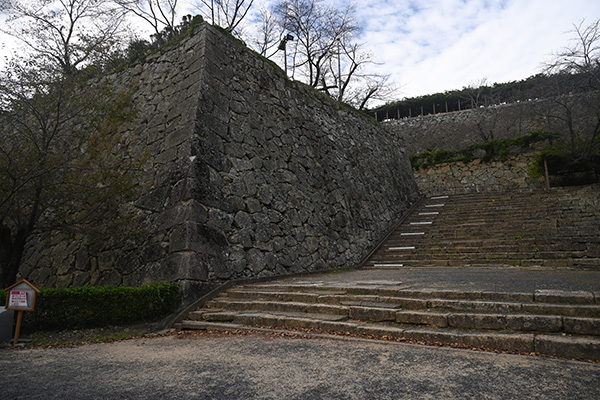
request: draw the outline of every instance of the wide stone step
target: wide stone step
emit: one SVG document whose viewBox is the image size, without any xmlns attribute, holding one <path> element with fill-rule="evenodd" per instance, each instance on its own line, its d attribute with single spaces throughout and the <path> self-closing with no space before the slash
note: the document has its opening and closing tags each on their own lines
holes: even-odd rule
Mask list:
<svg viewBox="0 0 600 400">
<path fill-rule="evenodd" d="M 538 291 L 532 295 L 527 293 L 510 293 L 476 292 L 470 293 L 434 291 L 429 292 L 395 291 L 395 296 L 376 294 L 327 294 L 305 298 L 304 293 L 240 290 L 230 290 L 227 297 L 216 298 L 207 304 L 207 308 L 238 310 L 259 309 L 265 311 L 287 311 L 311 313 L 318 312 L 340 315 L 347 315 L 352 318 L 351 312 L 366 312 L 372 308 L 375 313 L 388 315 L 387 320 L 393 320 L 389 313 L 399 310 L 440 310 L 473 313 L 531 314 L 550 315 L 561 317 L 600 318 L 600 304 L 595 304 L 596 299 L 591 292 L 576 292 Z M 381 320 L 381 317 L 364 317 L 370 320 Z M 282 300 L 281 294 L 285 294 L 286 300 Z"/>
<path fill-rule="evenodd" d="M 175 326 L 179 329 L 230 330 L 269 326 L 273 328 L 302 329 L 301 334 L 307 334 L 305 330 L 316 330 L 325 332 L 360 335 L 369 337 L 392 338 L 445 344 L 523 353 L 536 353 L 547 355 L 592 360 L 600 360 L 600 339 L 592 336 L 575 336 L 560 334 L 547 334 L 525 333 L 478 331 L 467 331 L 459 329 L 439 329 L 419 326 L 405 327 L 373 324 L 356 321 L 330 321 L 299 317 L 276 315 L 261 313 L 253 313 L 239 319 L 240 323 L 233 323 L 227 324 L 201 321 L 185 320 Z"/>
<path fill-rule="evenodd" d="M 368 270 L 376 270 L 397 269 L 406 267 L 417 268 L 437 268 L 442 267 L 461 268 L 465 267 L 474 268 L 490 268 L 494 267 L 503 268 L 512 267 L 535 268 L 543 267 L 544 268 L 567 269 L 585 270 L 596 271 L 600 270 L 598 260 L 591 261 L 584 259 L 563 261 L 551 260 L 507 260 L 503 261 L 495 260 L 446 260 L 405 260 L 389 262 L 379 262 L 368 264 L 364 268 Z"/>
<path fill-rule="evenodd" d="M 183 329 L 284 329 L 302 334 L 315 331 L 445 344 L 586 359 L 600 360 L 600 292 L 540 290 L 525 293 L 411 288 L 399 281 L 346 281 L 325 274 L 321 281 L 311 278 L 278 281 L 234 287 L 210 301 L 204 308 L 191 313 L 188 319 L 177 325 Z M 440 196 L 424 199 L 398 229 L 389 236 L 366 264 L 374 278 L 379 270 L 409 267 L 465 267 L 521 266 L 523 271 L 536 266 L 578 270 L 600 270 L 600 216 L 597 210 L 581 202 L 577 189 L 553 189 L 547 192 L 511 193 L 492 193 Z"/>
<path fill-rule="evenodd" d="M 567 268 L 572 267 L 590 269 L 600 269 L 600 258 L 594 257 L 566 258 L 556 258 L 536 256 L 534 257 L 520 257 L 516 255 L 512 258 L 501 254 L 490 254 L 480 255 L 472 254 L 458 254 L 450 255 L 446 254 L 433 256 L 416 254 L 402 255 L 379 255 L 371 259 L 368 263 L 369 266 L 376 267 L 383 267 L 387 266 L 404 267 L 432 266 L 445 267 L 500 266 L 516 266 L 529 267 L 538 266 L 560 268 Z"/>
<path fill-rule="evenodd" d="M 441 328 L 449 327 L 470 330 L 503 330 L 525 332 L 531 331 L 538 332 L 563 332 L 572 334 L 600 336 L 600 318 L 565 317 L 560 315 L 488 313 L 459 312 L 422 310 L 400 310 L 388 304 L 384 307 L 374 304 L 352 305 L 349 301 L 347 306 L 335 306 L 316 304 L 305 304 L 290 302 L 283 302 L 249 301 L 246 308 L 236 311 L 235 302 L 231 301 L 218 301 L 213 305 L 220 308 L 199 310 L 190 314 L 189 319 L 196 320 L 219 321 L 234 321 L 238 323 L 245 323 L 246 319 L 258 313 L 269 313 L 273 315 L 293 316 L 323 320 L 335 320 L 339 321 L 348 319 L 369 322 L 380 322 L 387 321 L 402 324 L 426 325 Z M 432 300 L 427 303 L 427 308 L 446 308 L 444 303 L 440 300 Z M 458 308 L 456 303 L 447 308 Z M 553 309 L 548 307 L 543 310 L 549 312 Z M 538 312 L 543 309 L 535 308 Z"/>
<path fill-rule="evenodd" d="M 504 292 L 484 290 L 457 290 L 430 288 L 414 289 L 402 287 L 402 282 L 383 281 L 379 282 L 348 282 L 330 284 L 318 281 L 308 283 L 299 282 L 291 283 L 276 283 L 247 285 L 232 288 L 222 294 L 239 298 L 243 292 L 249 295 L 269 296 L 292 295 L 308 296 L 312 299 L 346 299 L 350 296 L 368 301 L 383 301 L 373 299 L 406 298 L 422 299 L 475 300 L 532 303 L 567 304 L 596 305 L 600 306 L 600 293 L 588 291 L 540 290 L 529 292 Z"/>
</svg>

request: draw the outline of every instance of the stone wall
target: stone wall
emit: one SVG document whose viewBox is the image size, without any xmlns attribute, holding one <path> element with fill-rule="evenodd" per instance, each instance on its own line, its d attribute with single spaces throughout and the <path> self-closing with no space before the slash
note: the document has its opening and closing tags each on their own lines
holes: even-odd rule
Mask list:
<svg viewBox="0 0 600 400">
<path fill-rule="evenodd" d="M 529 165 L 539 149 L 509 156 L 506 161 L 483 162 L 479 159 L 468 162 L 454 162 L 444 163 L 425 168 L 414 169 L 415 178 L 421 192 L 428 196 L 469 193 L 482 192 L 523 191 L 540 189 L 544 188 L 545 183 L 543 178 L 533 178 L 529 176 L 528 171 Z"/>
<path fill-rule="evenodd" d="M 130 91 L 138 113 L 134 121 L 123 126 L 122 133 L 138 140 L 133 157 L 149 156 L 144 165 L 145 176 L 141 183 L 143 194 L 134 205 L 141 220 L 139 236 L 117 243 L 109 238 L 92 241 L 87 237 L 69 238 L 56 232 L 37 236 L 30 241 L 19 275 L 38 285 L 65 287 L 89 284 L 137 285 L 154 281 L 180 281 L 185 288 L 186 296 L 195 296 L 226 280 L 355 266 L 382 235 L 419 197 L 403 142 L 370 119 L 338 104 L 310 88 L 288 80 L 279 68 L 212 26 L 202 25 L 194 35 L 169 52 L 155 55 L 117 77 L 122 90 Z"/>
<path fill-rule="evenodd" d="M 572 113 L 572 117 L 575 131 L 580 132 L 586 132 L 586 128 L 594 127 L 597 121 L 596 112 L 598 105 L 597 94 L 591 94 L 586 99 L 583 95 L 569 96 L 555 100 L 536 100 L 446 113 L 434 114 L 396 120 L 389 120 L 383 123 L 398 134 L 407 144 L 407 150 L 409 154 L 416 154 L 427 151 L 435 151 L 440 149 L 451 150 L 459 150 L 475 144 L 495 139 L 510 139 L 523 136 L 534 130 L 544 130 L 550 132 L 567 133 L 568 129 L 563 119 L 555 116 L 565 117 L 563 105 L 567 104 Z"/>
</svg>

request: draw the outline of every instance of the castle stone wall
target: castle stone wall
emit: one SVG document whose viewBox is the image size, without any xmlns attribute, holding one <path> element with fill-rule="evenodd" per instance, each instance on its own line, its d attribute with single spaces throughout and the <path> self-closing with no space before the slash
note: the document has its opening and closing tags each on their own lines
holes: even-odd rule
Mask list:
<svg viewBox="0 0 600 400">
<path fill-rule="evenodd" d="M 461 161 L 444 163 L 414 170 L 416 181 L 421 193 L 428 196 L 484 192 L 526 191 L 543 189 L 545 184 L 544 178 L 534 178 L 529 176 L 529 166 L 539 149 L 509 156 L 505 161 L 498 161 L 484 162 L 478 159 L 466 163 Z"/>
<path fill-rule="evenodd" d="M 598 105 L 598 92 L 585 95 L 577 95 L 565 96 L 555 99 L 535 100 L 467 110 L 386 121 L 384 125 L 398 134 L 406 142 L 408 154 L 416 154 L 428 151 L 445 150 L 459 150 L 475 144 L 495 139 L 511 139 L 523 136 L 535 130 L 568 134 L 566 106 L 571 113 L 570 117 L 574 130 L 580 134 L 580 138 L 589 140 L 590 128 L 594 127 L 597 121 L 596 112 Z"/>
<path fill-rule="evenodd" d="M 212 26 L 203 25 L 195 34 L 167 53 L 154 55 L 143 64 L 129 70 L 118 77 L 122 90 L 130 90 L 138 113 L 134 121 L 123 126 L 122 133 L 137 139 L 135 157 L 149 156 L 144 165 L 143 194 L 134 205 L 141 219 L 139 236 L 117 243 L 109 239 L 92 241 L 84 237 L 74 240 L 57 233 L 39 235 L 30 241 L 20 275 L 36 284 L 63 287 L 91 284 L 136 285 L 156 281 L 180 281 L 187 296 L 195 296 L 226 280 L 277 275 L 355 266 L 382 235 L 418 199 L 418 191 L 403 142 L 370 119 L 338 104 L 310 88 L 288 80 L 279 68 Z"/>
</svg>

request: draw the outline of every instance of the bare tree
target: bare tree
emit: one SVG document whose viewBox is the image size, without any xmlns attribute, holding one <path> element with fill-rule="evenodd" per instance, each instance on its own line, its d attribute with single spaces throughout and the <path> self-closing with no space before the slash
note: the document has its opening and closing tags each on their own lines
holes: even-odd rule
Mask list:
<svg viewBox="0 0 600 400">
<path fill-rule="evenodd" d="M 319 0 L 281 0 L 274 5 L 273 12 L 281 29 L 294 35 L 297 39 L 294 43 L 294 51 L 298 53 L 298 60 L 294 66 L 310 86 L 317 87 L 322 83 L 322 78 L 331 58 L 335 53 L 339 41 L 347 41 L 359 29 L 353 16 L 354 8 L 350 5 L 343 9 L 336 9 L 326 5 L 322 5 Z"/>
<path fill-rule="evenodd" d="M 360 110 L 364 109 L 371 100 L 389 100 L 396 90 L 394 86 L 389 83 L 389 75 L 385 75 L 365 72 L 365 67 L 376 64 L 369 53 L 362 51 L 363 44 L 339 40 L 336 51 L 329 59 L 328 67 L 322 75 L 322 86 L 326 93 L 338 101 L 350 104 Z"/>
<path fill-rule="evenodd" d="M 173 31 L 175 26 L 177 11 L 178 0 L 113 0 L 118 6 L 122 8 L 125 12 L 133 14 L 150 24 L 153 30 L 155 35 L 159 35 L 163 29 Z"/>
<path fill-rule="evenodd" d="M 295 38 L 290 47 L 290 55 L 292 59 L 292 78 L 297 77 L 309 85 L 323 91 L 336 100 L 348 103 L 360 109 L 365 108 L 369 101 L 379 98 L 387 99 L 393 88 L 388 82 L 388 76 L 365 72 L 368 66 L 374 63 L 371 55 L 363 50 L 363 45 L 355 41 L 359 28 L 355 18 L 355 7 L 348 3 L 339 8 L 324 3 L 320 0 L 279 0 L 273 5 L 272 13 L 263 13 L 261 36 L 257 43 L 261 45 L 260 50 L 266 49 L 269 44 L 272 48 L 285 35 L 290 34 Z"/>
<path fill-rule="evenodd" d="M 123 14 L 103 1 L 93 0 L 18 0 L 10 3 L 11 22 L 3 30 L 22 40 L 28 51 L 12 59 L 0 74 L 0 287 L 14 282 L 27 241 L 34 233 L 52 230 L 91 232 L 121 221 L 121 207 L 133 189 L 132 177 L 136 172 L 135 162 L 129 154 L 129 147 L 115 131 L 114 124 L 128 119 L 131 112 L 126 93 L 115 93 L 107 78 L 96 79 L 97 67 L 120 41 L 120 25 Z"/>
<path fill-rule="evenodd" d="M 259 24 L 257 28 L 257 35 L 251 40 L 257 52 L 262 55 L 270 57 L 274 54 L 273 51 L 279 44 L 282 38 L 282 34 L 280 30 L 274 15 L 270 10 L 264 8 L 260 10 L 260 15 Z"/>
<path fill-rule="evenodd" d="M 600 89 L 600 18 L 586 26 L 583 19 L 579 24 L 574 25 L 574 29 L 570 32 L 573 36 L 571 45 L 557 52 L 553 57 L 553 61 L 549 62 L 545 67 L 545 73 L 550 74 L 576 74 L 583 75 L 587 80 L 584 84 L 591 89 Z"/>
<path fill-rule="evenodd" d="M 558 122 L 566 132 L 568 136 L 568 145 L 571 155 L 575 157 L 588 157 L 598 151 L 600 144 L 597 140 L 600 135 L 600 19 L 587 25 L 582 21 L 574 27 L 571 33 L 573 37 L 571 45 L 563 49 L 555 54 L 552 61 L 546 65 L 544 72 L 550 79 L 547 91 L 551 106 L 541 108 L 540 112 L 546 120 Z"/>
<path fill-rule="evenodd" d="M 205 18 L 213 24 L 219 25 L 228 31 L 234 33 L 238 32 L 241 22 L 245 19 L 255 0 L 198 0 L 195 4 Z"/>
<path fill-rule="evenodd" d="M 33 54 L 46 60 L 49 65 L 53 65 L 64 74 L 73 74 L 81 67 L 97 61 L 105 57 L 114 48 L 119 46 L 121 42 L 121 23 L 124 15 L 106 2 L 101 0 L 37 0 L 31 1 L 17 0 L 9 3 L 8 11 L 10 15 L 8 26 L 3 28 L 4 32 L 11 35 L 24 43 Z"/>
</svg>

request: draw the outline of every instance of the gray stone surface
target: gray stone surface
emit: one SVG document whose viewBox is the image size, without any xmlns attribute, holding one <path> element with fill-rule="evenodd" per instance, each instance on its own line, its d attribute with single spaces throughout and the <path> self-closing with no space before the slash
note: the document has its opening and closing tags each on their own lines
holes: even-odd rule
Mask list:
<svg viewBox="0 0 600 400">
<path fill-rule="evenodd" d="M 192 37 L 183 40 L 176 48 L 154 54 L 144 63 L 115 76 L 117 88 L 129 93 L 137 112 L 135 120 L 121 127 L 137 144 L 131 157 L 143 159 L 144 177 L 139 183 L 142 194 L 133 206 L 139 216 L 139 235 L 123 244 L 108 237 L 98 242 L 83 235 L 74 238 L 52 232 L 33 238 L 28 245 L 20 275 L 37 284 L 66 287 L 81 284 L 137 285 L 160 280 L 178 281 L 200 293 L 212 284 L 231 279 L 268 276 L 352 266 L 359 262 L 382 235 L 418 198 L 417 189 L 402 140 L 372 120 L 299 83 L 289 81 L 280 69 L 213 27 L 204 24 Z"/>
<path fill-rule="evenodd" d="M 0 307 L 0 341 L 9 340 L 13 337 L 14 311 L 12 310 L 6 310 L 5 307 Z"/>
<path fill-rule="evenodd" d="M 406 141 L 409 154 L 415 154 L 427 151 L 434 152 L 439 149 L 452 150 L 457 150 L 465 148 L 471 145 L 494 139 L 509 139 L 523 136 L 534 130 L 544 130 L 548 132 L 564 132 L 566 128 L 560 118 L 553 118 L 541 119 L 540 115 L 562 115 L 561 105 L 551 100 L 539 100 L 492 106 L 447 113 L 435 114 L 397 120 L 390 120 L 384 123 L 399 134 Z M 590 111 L 596 103 L 590 101 L 580 94 L 572 96 L 569 100 L 572 112 L 572 122 L 576 130 L 586 131 L 586 127 L 594 126 L 595 116 Z M 482 153 L 474 155 L 482 157 L 485 153 L 484 149 Z"/>
</svg>

